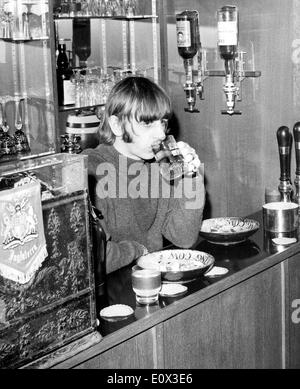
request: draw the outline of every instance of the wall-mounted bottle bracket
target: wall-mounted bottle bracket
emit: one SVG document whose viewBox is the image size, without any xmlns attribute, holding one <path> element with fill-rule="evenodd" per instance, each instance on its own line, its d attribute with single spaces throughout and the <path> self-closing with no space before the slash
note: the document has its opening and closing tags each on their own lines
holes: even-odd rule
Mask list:
<svg viewBox="0 0 300 389">
<path fill-rule="evenodd" d="M 195 75 L 199 77 L 196 82 L 196 89 L 201 90 L 201 95 L 198 96 L 202 101 L 204 98 L 203 94 L 204 92 L 203 81 L 209 77 L 223 77 L 225 81 L 223 86 L 223 90 L 226 96 L 227 110 L 221 110 L 221 114 L 241 114 L 241 111 L 235 110 L 234 111 L 235 101 L 242 101 L 241 90 L 241 83 L 246 78 L 252 77 L 256 78 L 261 76 L 261 71 L 255 70 L 244 70 L 244 58 L 245 52 L 238 51 L 235 59 L 233 59 L 230 65 L 225 63 L 225 70 L 208 70 L 207 68 L 206 53 L 204 49 L 201 49 L 202 53 L 198 58 L 198 70 Z"/>
<path fill-rule="evenodd" d="M 195 108 L 197 94 L 200 100 L 204 100 L 204 81 L 209 77 L 224 77 L 223 91 L 226 98 L 227 109 L 220 112 L 223 114 L 241 114 L 241 112 L 234 109 L 236 101 L 241 101 L 241 84 L 244 79 L 248 77 L 257 77 L 261 76 L 261 72 L 255 70 L 247 71 L 243 68 L 245 63 L 244 58 L 245 52 L 239 50 L 238 37 L 238 10 L 236 6 L 224 6 L 217 11 L 218 21 L 218 46 L 220 57 L 224 62 L 224 70 L 211 70 L 207 69 L 206 50 L 201 48 L 199 18 L 199 12 L 195 10 L 186 10 L 176 15 L 177 46 L 179 55 L 183 58 L 186 79 L 184 85 L 184 89 L 188 106 L 184 111 L 191 112 L 200 112 Z M 196 72 L 193 68 L 194 56 L 198 58 L 198 68 Z"/>
</svg>

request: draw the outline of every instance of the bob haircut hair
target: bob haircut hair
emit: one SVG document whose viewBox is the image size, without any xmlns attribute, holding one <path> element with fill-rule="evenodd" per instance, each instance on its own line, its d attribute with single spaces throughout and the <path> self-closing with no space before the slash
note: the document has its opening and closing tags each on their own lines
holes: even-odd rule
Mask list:
<svg viewBox="0 0 300 389">
<path fill-rule="evenodd" d="M 138 122 L 150 123 L 157 120 L 169 119 L 171 115 L 171 102 L 165 91 L 159 86 L 147 78 L 143 77 L 129 76 L 115 84 L 110 93 L 106 104 L 103 122 L 99 130 L 100 143 L 112 145 L 115 140 L 115 136 L 111 129 L 108 119 L 113 115 L 119 118 L 123 132 L 123 141 L 130 144 L 132 140 L 125 127 L 126 123 L 131 123 L 133 118 Z"/>
</svg>

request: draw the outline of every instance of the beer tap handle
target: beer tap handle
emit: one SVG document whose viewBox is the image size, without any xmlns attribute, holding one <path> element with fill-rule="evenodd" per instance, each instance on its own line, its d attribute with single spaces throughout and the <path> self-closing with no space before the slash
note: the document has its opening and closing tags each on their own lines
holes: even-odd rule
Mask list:
<svg viewBox="0 0 300 389">
<path fill-rule="evenodd" d="M 281 126 L 277 131 L 277 137 L 279 153 L 280 163 L 280 180 L 283 181 L 289 181 L 290 179 L 290 158 L 291 136 L 292 136 L 287 126 Z"/>
<path fill-rule="evenodd" d="M 288 172 L 288 176 L 291 183 L 291 170 L 290 172 L 291 166 L 291 157 L 292 153 L 293 139 L 293 135 L 294 134 L 290 133 L 290 139 L 289 154 L 289 158 L 288 167 L 289 171 Z"/>
<path fill-rule="evenodd" d="M 293 128 L 294 141 L 295 145 L 295 149 L 296 167 L 296 175 L 300 175 L 300 122 L 296 122 Z"/>
</svg>

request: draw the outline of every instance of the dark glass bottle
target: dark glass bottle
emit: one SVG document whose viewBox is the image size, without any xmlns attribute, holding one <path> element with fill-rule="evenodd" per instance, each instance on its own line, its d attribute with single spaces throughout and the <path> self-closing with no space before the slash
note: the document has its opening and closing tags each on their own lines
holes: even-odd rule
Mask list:
<svg viewBox="0 0 300 389">
<path fill-rule="evenodd" d="M 68 58 L 66 52 L 66 44 L 59 44 L 58 47 L 59 53 L 57 59 L 57 76 L 58 98 L 58 103 L 60 106 L 69 105 L 75 104 L 75 87 L 71 79 L 73 74 L 72 70 L 69 66 Z"/>
<path fill-rule="evenodd" d="M 92 252 L 94 264 L 95 288 L 96 302 L 96 306 L 98 313 L 100 308 L 100 301 L 104 299 L 102 298 L 107 295 L 106 284 L 106 234 L 102 225 L 103 216 L 101 212 L 96 208 L 90 204 L 91 235 L 92 241 Z"/>
<path fill-rule="evenodd" d="M 73 21 L 73 52 L 78 56 L 79 60 L 79 67 L 87 67 L 87 60 L 91 54 L 91 36 L 90 19 L 86 18 L 74 18 Z"/>
<path fill-rule="evenodd" d="M 186 10 L 181 13 L 176 15 L 176 22 L 177 42 L 178 52 L 181 57 L 185 59 L 190 59 L 194 57 L 199 49 L 201 44 L 200 43 L 199 20 L 199 15 L 197 11 L 192 11 Z"/>
</svg>

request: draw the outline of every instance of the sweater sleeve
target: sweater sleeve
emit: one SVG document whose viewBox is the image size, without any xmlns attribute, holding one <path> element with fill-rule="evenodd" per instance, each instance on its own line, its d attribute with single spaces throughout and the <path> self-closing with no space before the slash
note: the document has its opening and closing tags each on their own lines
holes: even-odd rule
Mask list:
<svg viewBox="0 0 300 389">
<path fill-rule="evenodd" d="M 134 240 L 124 240 L 116 242 L 117 241 L 112 240 L 107 221 L 108 218 L 107 203 L 95 196 L 95 203 L 96 207 L 100 210 L 104 218 L 102 221 L 102 226 L 105 232 L 106 236 L 106 272 L 110 273 L 129 264 L 138 258 L 142 255 L 148 252 L 147 248 L 138 242 Z"/>
<path fill-rule="evenodd" d="M 168 205 L 167 217 L 163 225 L 163 234 L 170 242 L 179 247 L 188 248 L 192 246 L 197 240 L 201 226 L 205 201 L 205 189 L 202 175 L 199 174 L 195 177 L 185 177 L 174 185 L 174 189 Z"/>
<path fill-rule="evenodd" d="M 131 263 L 143 254 L 147 253 L 147 249 L 141 244 L 135 241 L 125 241 L 115 242 L 110 240 L 107 242 L 106 257 L 106 272 L 110 273 L 114 271 Z"/>
</svg>

